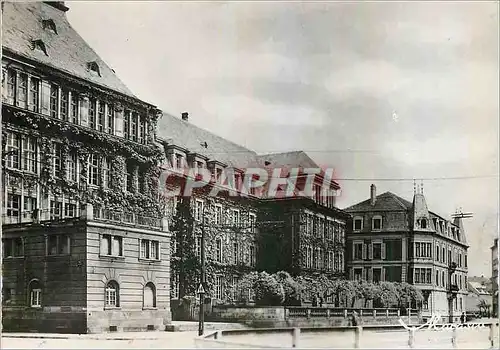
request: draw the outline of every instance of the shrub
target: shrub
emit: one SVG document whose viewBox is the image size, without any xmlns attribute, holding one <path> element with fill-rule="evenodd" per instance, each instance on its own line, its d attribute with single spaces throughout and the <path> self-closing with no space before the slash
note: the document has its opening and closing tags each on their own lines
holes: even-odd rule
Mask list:
<svg viewBox="0 0 500 350">
<path fill-rule="evenodd" d="M 280 305 L 284 302 L 285 298 L 285 294 L 283 286 L 271 275 L 265 272 L 260 272 L 254 284 L 255 288 L 255 301 L 256 305 L 267 306 L 276 306 Z"/>
</svg>

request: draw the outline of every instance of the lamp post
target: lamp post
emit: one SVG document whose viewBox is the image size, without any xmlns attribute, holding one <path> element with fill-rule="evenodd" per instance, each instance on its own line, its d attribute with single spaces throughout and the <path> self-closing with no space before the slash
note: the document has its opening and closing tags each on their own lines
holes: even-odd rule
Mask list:
<svg viewBox="0 0 500 350">
<path fill-rule="evenodd" d="M 449 323 L 453 323 L 454 322 L 453 317 L 453 300 L 456 299 L 458 289 L 456 285 L 452 285 L 452 276 L 455 271 L 456 271 L 457 265 L 455 262 L 451 262 L 448 268 L 448 299 L 449 319 Z"/>
<path fill-rule="evenodd" d="M 199 296 L 199 321 L 198 334 L 199 336 L 203 335 L 204 331 L 204 317 L 205 291 L 206 276 L 205 269 L 205 208 L 203 208 L 201 228 L 201 252 L 200 257 L 201 261 L 200 282 L 197 292 Z"/>
</svg>

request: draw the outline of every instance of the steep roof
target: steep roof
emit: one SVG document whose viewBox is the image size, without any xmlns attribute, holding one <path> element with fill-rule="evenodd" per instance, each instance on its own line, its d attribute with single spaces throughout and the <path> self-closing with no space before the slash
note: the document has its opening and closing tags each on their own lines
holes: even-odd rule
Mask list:
<svg viewBox="0 0 500 350">
<path fill-rule="evenodd" d="M 96 84 L 135 98 L 133 94 L 120 80 L 114 72 L 70 25 L 65 12 L 50 5 L 42 2 L 2 2 L 3 10 L 2 43 L 3 49 L 25 58 L 32 60 Z M 57 33 L 44 29 L 42 20 L 50 20 L 54 22 Z M 41 50 L 33 49 L 33 40 L 42 40 L 46 48 L 47 55 Z M 89 70 L 87 65 L 91 62 L 96 62 L 99 68 L 100 76 Z"/>
<path fill-rule="evenodd" d="M 196 126 L 188 121 L 183 120 L 164 112 L 158 123 L 157 136 L 169 143 L 186 149 L 190 152 L 197 153 L 207 157 L 211 160 L 215 160 L 226 164 L 232 167 L 243 168 L 262 165 L 255 152 Z"/>
<path fill-rule="evenodd" d="M 408 210 L 412 208 L 412 203 L 398 196 L 391 192 L 386 192 L 377 196 L 376 197 L 375 205 L 371 205 L 371 200 L 369 199 L 356 204 L 345 209 L 344 210 L 348 212 L 379 211 L 395 211 Z"/>
<path fill-rule="evenodd" d="M 295 151 L 291 152 L 275 153 L 259 155 L 258 158 L 265 162 L 270 162 L 269 167 L 277 167 L 298 168 L 296 167 L 305 168 L 316 168 L 319 166 L 303 151 Z"/>
</svg>

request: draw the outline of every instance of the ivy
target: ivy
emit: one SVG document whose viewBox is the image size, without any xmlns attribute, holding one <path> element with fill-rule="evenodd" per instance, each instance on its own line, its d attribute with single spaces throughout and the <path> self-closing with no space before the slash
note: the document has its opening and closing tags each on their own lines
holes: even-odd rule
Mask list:
<svg viewBox="0 0 500 350">
<path fill-rule="evenodd" d="M 148 136 L 149 144 L 145 145 L 137 144 L 121 138 L 40 114 L 18 111 L 12 107 L 5 107 L 4 121 L 18 127 L 22 127 L 24 133 L 36 138 L 39 146 L 41 167 L 39 176 L 9 169 L 5 171 L 10 175 L 21 178 L 30 187 L 38 183 L 45 194 L 51 193 L 56 197 L 63 195 L 82 202 L 100 206 L 104 206 L 108 209 L 119 211 L 126 209 L 140 215 L 151 217 L 163 217 L 162 203 L 158 201 L 158 180 L 160 175 L 158 165 L 164 156 L 162 150 L 152 142 L 152 132 Z M 109 188 L 88 186 L 88 164 L 87 160 L 90 153 L 110 160 L 111 182 L 108 184 Z M 145 178 L 141 189 L 137 188 L 138 180 L 138 172 L 134 172 L 132 180 L 133 186 L 131 193 L 124 188 L 127 160 L 137 164 Z M 66 178 L 67 170 L 67 164 L 65 160 L 70 153 L 77 151 L 77 160 L 80 165 L 79 184 Z M 57 141 L 61 146 L 61 177 L 55 177 L 52 141 Z M 6 132 L 4 127 L 3 134 L 3 144 L 5 149 Z M 101 185 L 104 179 L 102 170 L 100 181 Z"/>
</svg>

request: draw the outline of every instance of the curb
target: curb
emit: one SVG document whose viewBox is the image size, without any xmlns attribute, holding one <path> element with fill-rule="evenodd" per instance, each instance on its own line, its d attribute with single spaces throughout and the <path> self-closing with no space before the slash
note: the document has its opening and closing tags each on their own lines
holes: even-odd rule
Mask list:
<svg viewBox="0 0 500 350">
<path fill-rule="evenodd" d="M 145 337 L 117 336 L 115 337 L 111 336 L 101 337 L 97 336 L 79 335 L 48 335 L 38 334 L 34 335 L 26 334 L 13 334 L 3 333 L 1 337 L 2 338 L 30 339 L 74 339 L 97 340 L 124 340 L 122 341 L 131 340 L 159 340 L 165 338 L 161 336 L 151 337 Z M 169 331 L 164 333 L 169 334 Z"/>
</svg>

